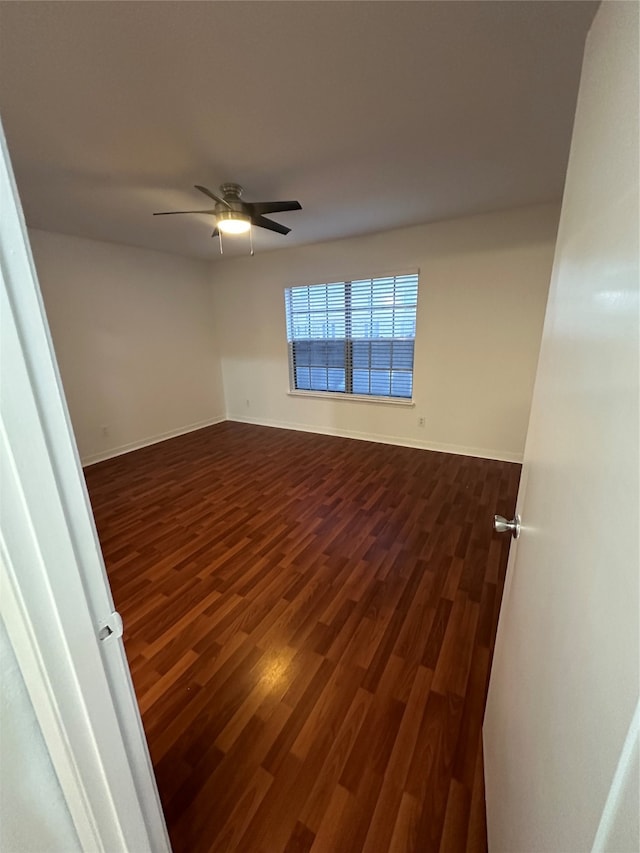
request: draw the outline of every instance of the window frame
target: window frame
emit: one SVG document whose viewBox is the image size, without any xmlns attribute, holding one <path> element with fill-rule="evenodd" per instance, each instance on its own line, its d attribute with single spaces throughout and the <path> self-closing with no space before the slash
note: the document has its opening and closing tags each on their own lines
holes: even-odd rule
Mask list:
<svg viewBox="0 0 640 853">
<path fill-rule="evenodd" d="M 311 284 L 289 284 L 284 290 L 287 354 L 289 377 L 288 396 L 374 403 L 389 405 L 411 407 L 415 406 L 414 398 L 415 378 L 415 345 L 417 334 L 418 303 L 420 283 L 420 270 L 416 268 L 390 273 L 353 277 L 339 281 L 333 280 Z M 351 286 L 354 282 L 374 282 L 387 279 L 393 279 L 395 289 L 397 279 L 413 275 L 416 279 L 416 298 L 415 305 L 407 306 L 415 309 L 414 333 L 412 338 L 404 338 L 413 342 L 412 365 L 410 370 L 402 369 L 411 374 L 411 397 L 360 393 L 353 393 L 353 344 L 359 342 L 386 342 L 391 343 L 402 338 L 388 338 L 382 337 L 356 338 L 352 337 L 352 323 Z M 313 288 L 318 287 L 327 287 L 332 284 L 339 284 L 345 286 L 345 303 L 344 308 L 345 338 L 309 338 L 308 341 L 319 341 L 344 340 L 345 348 L 344 368 L 345 380 L 345 390 L 321 390 L 296 388 L 296 380 L 294 350 L 295 339 L 290 334 L 290 325 L 293 320 L 289 292 L 297 287 Z M 395 321 L 395 304 L 392 317 Z M 372 368 L 370 364 L 368 369 L 370 376 Z M 308 340 L 302 338 L 298 341 Z M 390 365 L 389 370 L 394 370 Z"/>
</svg>

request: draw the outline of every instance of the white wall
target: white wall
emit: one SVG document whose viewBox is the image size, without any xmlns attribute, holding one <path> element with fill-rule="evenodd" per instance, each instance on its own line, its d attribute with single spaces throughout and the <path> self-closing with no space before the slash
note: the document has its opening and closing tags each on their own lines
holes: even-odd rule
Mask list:
<svg viewBox="0 0 640 853">
<path fill-rule="evenodd" d="M 523 448 L 558 219 L 557 206 L 546 205 L 391 231 L 376 235 L 225 260 L 211 264 L 157 252 L 33 230 L 30 237 L 56 353 L 81 457 L 84 464 L 225 418 L 289 427 L 519 461 Z M 283 291 L 286 286 L 415 269 L 421 268 L 413 407 L 366 402 L 302 398 L 289 396 Z M 213 314 L 207 287 L 213 281 Z"/>
<path fill-rule="evenodd" d="M 555 205 L 544 205 L 415 227 L 368 236 L 220 261 L 212 264 L 213 302 L 221 358 L 228 418 L 517 461 L 522 457 L 560 209 Z M 414 382 L 415 408 L 379 403 L 294 397 L 287 394 L 289 384 L 283 288 L 406 270 L 418 267 L 421 271 Z M 418 417 L 426 418 L 426 427 L 418 427 Z"/>
<path fill-rule="evenodd" d="M 33 230 L 29 234 L 55 350 L 81 458 L 86 463 L 224 418 L 224 402 L 218 354 L 210 311 L 207 268 L 204 262 L 152 251 Z"/>
<path fill-rule="evenodd" d="M 16 659 L 3 622 L 0 618 L 0 756 L 0 831 L 0 849 L 9 853 L 40 853 L 44 851 L 72 853 L 80 850 L 80 845 Z"/>
</svg>

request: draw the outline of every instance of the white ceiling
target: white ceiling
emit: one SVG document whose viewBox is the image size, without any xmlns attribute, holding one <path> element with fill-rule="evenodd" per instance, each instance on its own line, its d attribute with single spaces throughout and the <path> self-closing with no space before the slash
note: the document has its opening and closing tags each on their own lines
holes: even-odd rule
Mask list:
<svg viewBox="0 0 640 853">
<path fill-rule="evenodd" d="M 218 255 L 210 216 L 151 217 L 153 211 L 211 206 L 191 185 L 199 182 L 215 190 L 223 180 L 242 183 L 247 200 L 299 199 L 304 210 L 273 216 L 294 230 L 286 237 L 255 229 L 256 249 L 264 250 L 378 231 L 484 211 L 558 199 L 562 191 L 584 41 L 597 4 L 590 2 L 284 2 L 4 2 L 0 4 L 0 109 L 29 226 L 205 258 Z M 246 238 L 229 238 L 224 246 L 227 255 Z"/>
</svg>

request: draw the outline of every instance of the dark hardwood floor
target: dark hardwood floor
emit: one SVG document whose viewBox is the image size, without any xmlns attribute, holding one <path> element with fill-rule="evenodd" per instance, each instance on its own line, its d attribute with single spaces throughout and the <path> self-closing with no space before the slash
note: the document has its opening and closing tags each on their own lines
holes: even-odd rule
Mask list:
<svg viewBox="0 0 640 853">
<path fill-rule="evenodd" d="M 492 534 L 492 514 L 512 516 L 521 466 L 505 463 L 228 422 L 94 465 L 85 472 L 116 605 L 124 618 L 125 642 L 174 851 L 260 852 L 486 851 L 481 726 L 509 542 Z"/>
</svg>

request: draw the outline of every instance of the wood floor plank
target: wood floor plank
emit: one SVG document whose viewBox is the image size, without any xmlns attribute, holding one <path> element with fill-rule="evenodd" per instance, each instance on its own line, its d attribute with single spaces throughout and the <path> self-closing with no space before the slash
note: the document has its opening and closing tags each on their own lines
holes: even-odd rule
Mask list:
<svg viewBox="0 0 640 853">
<path fill-rule="evenodd" d="M 273 782 L 273 777 L 261 767 L 257 767 L 254 776 L 248 784 L 226 820 L 224 830 L 215 840 L 211 849 L 217 853 L 225 853 L 230 850 L 236 849 L 238 841 L 244 833 Z M 290 845 L 290 850 L 304 850 L 303 842 L 305 837 L 303 833 L 300 837 L 300 844 L 297 848 Z"/>
<path fill-rule="evenodd" d="M 458 853 L 465 850 L 468 832 L 471 791 L 453 778 L 450 783 L 449 792 L 441 840 L 439 848 L 440 853 Z"/>
<path fill-rule="evenodd" d="M 416 829 L 421 811 L 421 804 L 418 798 L 411 795 L 406 791 L 404 791 L 396 817 L 389 849 L 390 853 L 405 853 L 409 851 L 418 851 Z"/>
<path fill-rule="evenodd" d="M 476 634 L 479 606 L 463 592 L 458 592 L 453 604 L 435 669 L 432 689 L 445 694 L 449 692 L 454 693 L 462 698 L 465 696 L 468 677 Z"/>
<path fill-rule="evenodd" d="M 227 422 L 90 466 L 85 473 L 114 598 L 125 624 L 124 638 L 174 853 L 365 853 L 486 850 L 481 726 L 509 544 L 491 533 L 492 514 L 512 515 L 521 468 L 514 464 Z"/>
<path fill-rule="evenodd" d="M 477 753 L 477 759 L 475 763 L 475 771 L 466 844 L 466 850 L 470 853 L 484 853 L 487 849 L 487 833 L 482 753 L 482 741 L 480 737 L 478 744 Z"/>
<path fill-rule="evenodd" d="M 416 675 L 395 742 L 385 770 L 383 783 L 370 824 L 363 849 L 364 853 L 375 853 L 379 850 L 386 850 L 390 845 L 393 832 L 417 738 L 433 675 L 432 671 L 421 666 Z"/>
<path fill-rule="evenodd" d="M 371 694 L 359 687 L 354 697 L 348 712 L 328 752 L 317 779 L 301 813 L 301 819 L 305 825 L 317 833 L 329 805 L 334 790 L 337 785 L 348 757 L 359 734 L 372 700 Z"/>
</svg>

